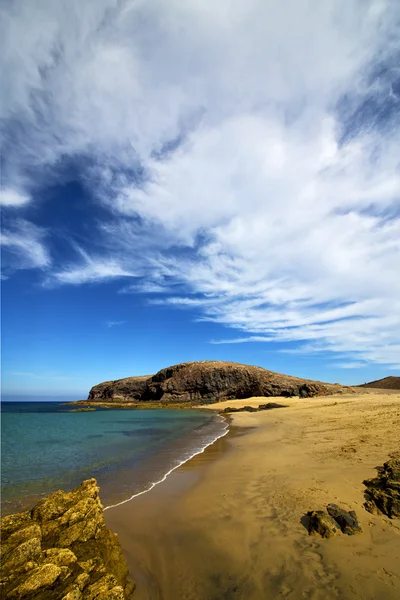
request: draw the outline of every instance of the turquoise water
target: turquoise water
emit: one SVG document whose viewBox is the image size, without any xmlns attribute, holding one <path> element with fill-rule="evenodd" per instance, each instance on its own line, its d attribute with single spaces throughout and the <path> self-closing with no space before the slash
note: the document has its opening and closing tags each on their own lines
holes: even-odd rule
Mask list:
<svg viewBox="0 0 400 600">
<path fill-rule="evenodd" d="M 2 511 L 8 512 L 30 506 L 42 496 L 57 489 L 71 489 L 87 478 L 96 477 L 101 489 L 101 499 L 105 506 L 123 501 L 147 489 L 160 480 L 170 471 L 225 433 L 226 423 L 219 417 L 204 411 L 188 410 L 154 410 L 100 409 L 90 412 L 70 412 L 70 408 L 57 402 L 4 402 L 1 407 L 2 419 Z"/>
</svg>

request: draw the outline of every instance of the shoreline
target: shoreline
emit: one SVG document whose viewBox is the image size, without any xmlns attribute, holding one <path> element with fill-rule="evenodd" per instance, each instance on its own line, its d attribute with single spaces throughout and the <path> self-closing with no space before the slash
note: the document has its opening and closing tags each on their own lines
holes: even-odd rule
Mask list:
<svg viewBox="0 0 400 600">
<path fill-rule="evenodd" d="M 281 401 L 291 400 L 297 403 L 304 401 L 296 397 L 287 398 L 280 396 L 273 396 L 269 397 L 254 397 L 241 400 L 227 400 L 209 404 L 193 405 L 185 407 L 186 410 L 203 410 L 207 411 L 218 412 L 221 419 L 226 422 L 226 428 L 224 432 L 208 443 L 201 449 L 172 468 L 159 480 L 150 484 L 149 487 L 118 503 L 109 505 L 104 507 L 104 511 L 118 507 L 131 501 L 151 491 L 158 485 L 163 483 L 175 470 L 180 468 L 200 454 L 204 453 L 207 449 L 220 439 L 230 433 L 230 422 L 232 425 L 232 418 L 236 411 L 228 412 L 224 413 L 224 410 L 229 408 L 240 409 L 247 407 L 257 408 L 261 405 L 266 403 L 266 400 Z M 361 396 L 370 394 L 385 395 L 399 394 L 398 390 L 388 390 L 368 388 L 366 390 L 358 392 Z M 329 404 L 336 403 L 335 399 L 337 396 L 328 395 L 315 398 L 311 398 L 305 399 L 314 403 L 318 400 L 322 403 L 325 399 Z M 286 405 L 281 405 L 277 405 L 268 410 L 275 410 L 279 408 L 286 408 L 290 407 Z M 107 408 L 122 408 L 119 405 L 113 406 L 107 404 Z M 103 403 L 90 403 L 101 407 Z M 159 408 L 158 406 L 151 406 L 148 410 Z M 133 408 L 130 404 L 124 408 Z M 182 406 L 177 406 L 176 409 L 181 410 Z M 167 408 L 175 409 L 173 405 Z M 143 405 L 142 409 L 147 408 Z M 82 403 L 84 401 L 76 401 Z"/>
<path fill-rule="evenodd" d="M 209 411 L 203 412 L 191 407 L 185 414 L 189 420 L 196 419 L 189 414 L 199 415 L 200 421 L 198 426 L 191 430 L 186 426 L 187 431 L 182 429 L 170 440 L 162 442 L 158 449 L 145 448 L 143 455 L 139 462 L 136 454 L 129 455 L 129 446 L 125 460 L 110 471 L 105 470 L 101 473 L 97 473 L 88 467 L 79 478 L 74 477 L 68 472 L 68 480 L 60 480 L 53 485 L 45 487 L 46 482 L 38 481 L 37 483 L 28 481 L 24 486 L 22 493 L 18 493 L 18 489 L 7 489 L 7 497 L 3 489 L 2 506 L 2 514 L 7 515 L 29 509 L 40 500 L 59 489 L 67 491 L 77 486 L 81 481 L 92 477 L 96 477 L 101 488 L 104 511 L 126 503 L 138 496 L 144 495 L 165 480 L 171 473 L 198 454 L 204 452 L 207 447 L 226 434 L 228 430 L 228 419 L 224 416 Z M 145 424 L 154 418 L 149 414 L 143 423 Z M 129 419 L 125 427 L 129 430 Z M 158 422 L 158 427 L 162 427 L 162 422 Z M 97 434 L 88 437 L 101 437 Z M 140 427 L 137 431 L 140 439 Z M 120 409 L 115 406 L 116 412 Z M 179 418 L 177 423 L 182 423 Z"/>
<path fill-rule="evenodd" d="M 286 410 L 232 414 L 229 433 L 182 466 L 149 492 L 105 513 L 107 524 L 118 534 L 132 574 L 137 582 L 136 598 L 206 600 L 223 597 L 258 600 L 265 597 L 310 598 L 321 600 L 337 598 L 371 600 L 381 597 L 392 600 L 400 596 L 400 522 L 365 512 L 363 479 L 375 476 L 375 467 L 384 463 L 392 453 L 400 452 L 398 433 L 400 426 L 400 393 L 362 393 L 357 395 L 324 397 L 304 400 L 285 398 Z M 328 540 L 309 536 L 301 521 L 306 511 L 323 509 L 330 502 L 335 502 L 347 510 L 355 510 L 364 530 L 362 535 L 350 537 L 344 535 Z M 235 406 L 265 403 L 265 398 L 229 402 Z M 217 410 L 225 407 L 220 403 L 206 408 Z"/>
<path fill-rule="evenodd" d="M 105 507 L 103 513 L 107 524 L 119 537 L 130 571 L 137 583 L 135 599 L 174 600 L 181 596 L 188 600 L 216 600 L 220 598 L 259 600 L 264 597 L 319 600 L 349 599 L 362 600 L 396 600 L 400 595 L 400 521 L 365 512 L 363 480 L 376 476 L 376 469 L 391 457 L 400 457 L 400 390 L 364 390 L 356 394 L 331 395 L 305 399 L 274 397 L 268 399 L 286 403 L 282 410 L 218 414 L 227 427 L 216 438 L 169 470 L 163 477 L 145 489 L 122 501 Z M 309 536 L 303 519 L 309 510 L 323 510 L 328 503 L 336 503 L 346 510 L 355 510 L 363 529 L 363 535 L 351 537 L 342 534 L 330 540 Z M 255 407 L 266 402 L 266 398 L 258 397 L 190 407 L 220 413 L 227 408 Z"/>
<path fill-rule="evenodd" d="M 206 444 L 203 448 L 195 452 L 190 456 L 188 458 L 184 459 L 178 464 L 172 468 L 159 480 L 150 484 L 148 488 L 134 494 L 130 497 L 116 504 L 112 504 L 103 508 L 103 512 L 112 508 L 116 508 L 133 500 L 138 497 L 143 495 L 151 491 L 158 485 L 166 481 L 170 474 L 177 470 L 197 456 L 205 452 L 207 448 L 211 446 L 220 439 L 225 436 L 229 433 L 229 423 L 227 418 L 219 415 L 223 421 L 225 421 L 226 426 L 222 433 L 214 439 Z"/>
</svg>

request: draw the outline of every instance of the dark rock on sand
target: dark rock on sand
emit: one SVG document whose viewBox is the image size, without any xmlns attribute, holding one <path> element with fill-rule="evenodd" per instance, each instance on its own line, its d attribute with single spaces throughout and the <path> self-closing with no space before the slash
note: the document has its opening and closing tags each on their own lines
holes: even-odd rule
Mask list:
<svg viewBox="0 0 400 600">
<path fill-rule="evenodd" d="M 362 529 L 359 523 L 355 511 L 347 511 L 341 508 L 335 504 L 328 504 L 327 509 L 329 514 L 338 524 L 341 530 L 344 534 L 351 535 L 362 533 Z"/>
<path fill-rule="evenodd" d="M 310 535 L 315 535 L 317 534 L 324 538 L 328 538 L 332 537 L 336 535 L 340 532 L 340 528 L 337 522 L 326 512 L 322 510 L 315 511 L 311 511 L 306 514 L 309 520 L 308 525 L 308 530 Z"/>
<path fill-rule="evenodd" d="M 1 583 L 0 594 L 2 599 L 45 600 L 91 600 L 98 599 L 123 600 L 131 597 L 135 586 L 128 576 L 128 569 L 116 535 L 105 526 L 102 506 L 98 495 L 99 491 L 95 478 L 84 482 L 77 488 L 68 493 L 57 491 L 39 502 L 32 510 L 3 517 L 1 521 Z"/>
<path fill-rule="evenodd" d="M 377 477 L 363 482 L 367 489 L 365 493 L 365 497 L 366 501 L 364 505 L 367 510 L 372 513 L 382 513 L 391 518 L 400 517 L 400 458 L 393 458 L 385 463 L 379 469 L 379 473 Z"/>
<path fill-rule="evenodd" d="M 354 511 L 346 511 L 335 504 L 328 504 L 327 508 L 327 512 L 322 510 L 312 511 L 308 512 L 306 516 L 308 517 L 308 528 L 309 534 L 318 534 L 325 538 L 329 538 L 341 532 L 350 535 L 362 533 L 362 530 Z"/>
<path fill-rule="evenodd" d="M 287 408 L 287 405 L 270 402 L 271 403 L 261 404 L 257 407 L 248 406 L 240 407 L 227 407 L 220 412 L 221 414 L 241 412 L 256 412 L 278 408 Z"/>
<path fill-rule="evenodd" d="M 180 364 L 163 369 L 153 376 L 147 377 L 134 377 L 98 384 L 90 390 L 88 400 L 92 402 L 99 401 L 159 401 L 164 404 L 177 403 L 210 403 L 230 399 L 241 399 L 257 396 L 279 396 L 288 397 L 292 396 L 311 397 L 342 391 L 342 386 L 306 380 L 277 373 L 259 367 L 219 361 L 203 361 Z"/>
<path fill-rule="evenodd" d="M 277 408 L 287 408 L 287 405 L 271 402 L 265 404 L 261 404 L 258 406 L 258 410 L 262 411 L 263 410 L 269 410 Z"/>
</svg>

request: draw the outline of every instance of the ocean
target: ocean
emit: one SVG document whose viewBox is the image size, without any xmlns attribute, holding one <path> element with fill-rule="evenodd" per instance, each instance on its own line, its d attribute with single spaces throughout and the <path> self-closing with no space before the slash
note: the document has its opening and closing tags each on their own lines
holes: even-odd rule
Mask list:
<svg viewBox="0 0 400 600">
<path fill-rule="evenodd" d="M 101 489 L 101 499 L 104 506 L 115 505 L 149 489 L 162 480 L 173 470 L 226 433 L 227 425 L 223 418 L 208 411 L 163 409 L 146 410 L 112 409 L 98 409 L 90 412 L 71 412 L 71 407 L 58 402 L 3 402 L 1 408 L 2 489 L 1 506 L 3 515 L 30 507 L 42 497 L 58 489 L 68 490 L 80 484 L 84 479 L 95 477 Z"/>
</svg>

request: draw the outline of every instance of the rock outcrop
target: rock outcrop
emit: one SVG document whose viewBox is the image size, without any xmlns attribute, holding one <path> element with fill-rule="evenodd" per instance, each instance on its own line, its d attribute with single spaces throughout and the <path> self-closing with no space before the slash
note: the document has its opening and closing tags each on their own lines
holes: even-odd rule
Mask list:
<svg viewBox="0 0 400 600">
<path fill-rule="evenodd" d="M 232 399 L 241 399 L 257 396 L 289 396 L 311 397 L 341 391 L 341 386 L 302 379 L 273 372 L 259 367 L 219 361 L 205 361 L 180 364 L 163 369 L 153 376 L 147 377 L 135 377 L 99 384 L 90 389 L 88 402 L 103 401 L 160 401 L 165 404 L 174 403 L 209 403 Z"/>
<path fill-rule="evenodd" d="M 308 530 L 310 535 L 319 535 L 324 538 L 329 538 L 334 536 L 340 533 L 340 528 L 337 522 L 328 514 L 322 510 L 318 510 L 316 511 L 311 511 L 307 513 L 308 520 Z"/>
<path fill-rule="evenodd" d="M 393 458 L 385 463 L 379 470 L 378 477 L 363 481 L 367 489 L 365 493 L 365 497 L 366 501 L 364 507 L 370 512 L 374 514 L 378 513 L 382 513 L 391 518 L 400 517 L 400 458 Z"/>
<path fill-rule="evenodd" d="M 341 532 L 348 535 L 353 535 L 362 533 L 362 529 L 359 523 L 355 511 L 347 511 L 334 504 L 327 504 L 327 512 L 323 510 L 311 511 L 307 513 L 308 521 L 308 530 L 310 535 L 319 535 L 325 538 L 329 538 L 336 535 Z"/>
<path fill-rule="evenodd" d="M 235 407 L 227 407 L 220 412 L 220 414 L 225 414 L 241 412 L 256 412 L 275 409 L 278 408 L 287 408 L 286 405 L 270 402 L 271 403 L 261 404 L 256 407 L 251 406 Z"/>
<path fill-rule="evenodd" d="M 1 521 L 1 583 L 0 594 L 2 599 L 45 600 L 93 600 L 98 599 L 123 600 L 131 597 L 135 584 L 129 579 L 127 566 L 116 535 L 105 526 L 102 507 L 99 497 L 99 491 L 95 478 L 84 482 L 77 488 L 68 493 L 57 491 L 41 501 L 31 510 L 3 517 Z"/>
<path fill-rule="evenodd" d="M 144 393 L 146 388 L 147 382 L 150 376 L 135 376 L 112 381 L 107 381 L 96 385 L 92 387 L 89 393 L 88 398 L 89 401 L 105 401 L 110 400 L 119 401 L 140 400 Z"/>
<path fill-rule="evenodd" d="M 358 521 L 355 511 L 347 511 L 341 508 L 335 504 L 328 504 L 327 509 L 328 514 L 337 522 L 343 534 L 354 535 L 360 533 L 362 533 L 362 529 Z"/>
</svg>

